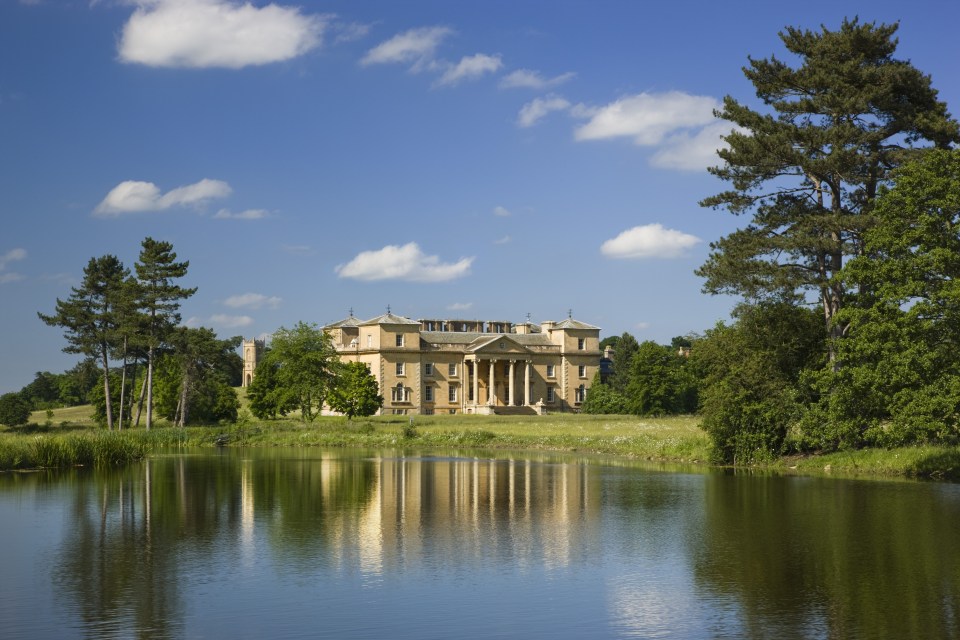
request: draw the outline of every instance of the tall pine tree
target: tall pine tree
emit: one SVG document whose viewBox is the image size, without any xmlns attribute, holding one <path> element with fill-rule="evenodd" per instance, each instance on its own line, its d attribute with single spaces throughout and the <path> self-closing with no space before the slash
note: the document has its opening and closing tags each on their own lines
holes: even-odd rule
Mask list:
<svg viewBox="0 0 960 640">
<path fill-rule="evenodd" d="M 142 243 L 142 249 L 135 269 L 139 285 L 140 307 L 145 316 L 144 338 L 147 350 L 146 401 L 147 406 L 146 429 L 150 429 L 152 425 L 153 399 L 153 372 L 157 351 L 166 341 L 180 321 L 179 309 L 181 302 L 194 294 L 197 288 L 182 288 L 174 282 L 186 275 L 190 261 L 176 262 L 177 256 L 171 243 L 146 237 Z"/>
<path fill-rule="evenodd" d="M 37 314 L 46 325 L 63 327 L 68 344 L 63 350 L 68 353 L 78 353 L 99 360 L 103 373 L 104 394 L 106 399 L 106 420 L 108 429 L 112 429 L 114 425 L 111 400 L 109 366 L 111 351 L 116 343 L 120 311 L 123 305 L 124 285 L 129 273 L 120 260 L 111 254 L 97 258 L 91 258 L 84 270 L 84 277 L 80 286 L 72 288 L 70 297 L 66 300 L 57 299 L 55 313 L 51 315 Z"/>
<path fill-rule="evenodd" d="M 862 252 L 862 232 L 871 225 L 871 213 L 879 186 L 890 182 L 890 171 L 925 146 L 947 147 L 960 140 L 960 131 L 926 76 L 906 61 L 895 59 L 897 26 L 861 22 L 846 19 L 838 31 L 788 28 L 779 34 L 788 52 L 800 62 L 795 67 L 777 58 L 751 59 L 744 71 L 766 109 L 757 111 L 728 96 L 716 115 L 738 127 L 726 138 L 729 148 L 718 152 L 723 164 L 710 172 L 732 185 L 730 190 L 704 200 L 701 205 L 750 215 L 750 224 L 712 244 L 712 253 L 697 273 L 705 278 L 707 292 L 741 294 L 749 300 L 773 299 L 799 302 L 814 294 L 822 307 L 824 320 L 834 338 L 843 335 L 843 325 L 833 320 L 845 303 L 846 290 L 839 273 L 846 258 Z"/>
</svg>

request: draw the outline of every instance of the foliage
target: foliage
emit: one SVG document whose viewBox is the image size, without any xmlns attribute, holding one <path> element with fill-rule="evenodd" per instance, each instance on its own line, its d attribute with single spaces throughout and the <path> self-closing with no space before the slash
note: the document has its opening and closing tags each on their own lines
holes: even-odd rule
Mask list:
<svg viewBox="0 0 960 640">
<path fill-rule="evenodd" d="M 335 382 L 330 390 L 327 401 L 332 410 L 345 414 L 350 419 L 357 416 L 363 417 L 375 414 L 383 406 L 383 398 L 380 394 L 378 383 L 365 364 L 358 362 L 347 362 L 340 367 Z"/>
<path fill-rule="evenodd" d="M 56 312 L 52 315 L 37 314 L 47 325 L 63 327 L 68 344 L 63 350 L 69 353 L 79 353 L 99 360 L 103 372 L 101 379 L 105 386 L 103 395 L 107 400 L 105 407 L 105 417 L 108 428 L 113 429 L 112 396 L 110 389 L 109 363 L 111 348 L 114 343 L 119 322 L 118 311 L 125 293 L 124 284 L 130 273 L 115 256 L 107 255 L 98 258 L 91 258 L 84 270 L 84 276 L 81 286 L 72 288 L 70 297 L 66 300 L 56 299 Z"/>
<path fill-rule="evenodd" d="M 601 383 L 599 371 L 594 377 L 589 390 L 581 407 L 582 412 L 588 414 L 628 414 L 626 399 L 609 384 Z"/>
<path fill-rule="evenodd" d="M 329 335 L 314 324 L 299 322 L 293 329 L 287 329 L 282 327 L 274 333 L 270 348 L 259 363 L 248 393 L 254 415 L 261 418 L 281 416 L 298 409 L 302 420 L 311 421 L 318 415 L 328 396 L 341 365 Z"/>
<path fill-rule="evenodd" d="M 189 261 L 176 262 L 177 256 L 170 243 L 147 237 L 142 242 L 142 248 L 135 269 L 137 277 L 138 306 L 145 316 L 142 325 L 142 336 L 147 352 L 147 409 L 146 428 L 150 429 L 152 422 L 153 398 L 153 371 L 157 349 L 163 346 L 180 321 L 179 308 L 181 301 L 192 296 L 197 288 L 183 288 L 174 282 L 185 276 L 189 267 Z"/>
<path fill-rule="evenodd" d="M 31 408 L 28 402 L 18 393 L 8 393 L 0 396 L 0 424 L 8 426 L 19 426 L 27 423 L 30 417 L 31 412 Z"/>
<path fill-rule="evenodd" d="M 724 207 L 734 214 L 751 213 L 750 224 L 713 243 L 710 258 L 697 272 L 706 278 L 706 291 L 742 294 L 749 300 L 799 301 L 807 292 L 818 296 L 827 326 L 836 338 L 843 333 L 843 321 L 834 318 L 844 304 L 848 292 L 840 273 L 845 259 L 860 252 L 879 187 L 889 182 L 891 169 L 903 163 L 922 142 L 944 148 L 960 140 L 960 131 L 926 76 L 906 61 L 895 59 L 897 25 L 866 23 L 845 19 L 839 30 L 807 31 L 789 27 L 779 35 L 788 52 L 801 60 L 796 69 L 776 58 L 752 59 L 744 72 L 771 113 L 760 113 L 727 96 L 717 115 L 737 127 L 726 138 L 729 148 L 718 152 L 723 164 L 710 172 L 731 184 L 731 189 L 702 201 L 702 206 Z"/>
<path fill-rule="evenodd" d="M 157 368 L 156 408 L 159 413 L 181 428 L 192 421 L 211 422 L 236 419 L 239 402 L 234 391 L 230 386 L 230 370 L 238 358 L 236 350 L 242 339 L 238 337 L 220 341 L 211 329 L 178 327 L 168 338 L 173 351 L 163 355 Z"/>
<path fill-rule="evenodd" d="M 834 343 L 840 366 L 810 377 L 821 396 L 806 425 L 805 432 L 815 445 L 825 449 L 858 447 L 864 445 L 897 446 L 909 443 L 954 443 L 960 434 L 960 308 L 960 151 L 932 150 L 898 170 L 894 188 L 881 192 L 875 212 L 876 225 L 865 234 L 865 252 L 844 268 L 845 279 L 860 292 L 855 305 L 845 310 L 840 318 L 847 325 L 847 335 Z"/>
<path fill-rule="evenodd" d="M 632 374 L 632 361 L 639 348 L 637 340 L 630 334 L 626 332 L 617 338 L 614 349 L 612 368 L 612 375 L 609 381 L 610 387 L 622 396 L 627 395 L 627 388 L 630 382 Z"/>
<path fill-rule="evenodd" d="M 55 374 L 48 372 L 36 372 L 34 380 L 20 390 L 20 395 L 30 406 L 34 410 L 54 407 L 60 405 L 60 396 L 59 377 Z"/>
<path fill-rule="evenodd" d="M 713 442 L 715 462 L 745 464 L 768 461 L 786 451 L 788 429 L 800 418 L 804 404 L 799 384 L 803 370 L 820 368 L 824 360 L 825 334 L 822 323 L 814 312 L 787 303 L 769 303 L 758 305 L 741 305 L 735 314 L 736 322 L 732 326 L 718 325 L 697 342 L 691 356 L 691 366 L 697 370 L 701 378 L 700 402 L 704 428 Z"/>
<path fill-rule="evenodd" d="M 676 354 L 672 348 L 660 345 L 650 341 L 645 341 L 639 345 L 630 362 L 630 378 L 627 385 L 626 404 L 629 412 L 641 416 L 658 416 L 691 412 L 696 409 L 696 382 L 686 364 L 686 359 Z"/>
</svg>

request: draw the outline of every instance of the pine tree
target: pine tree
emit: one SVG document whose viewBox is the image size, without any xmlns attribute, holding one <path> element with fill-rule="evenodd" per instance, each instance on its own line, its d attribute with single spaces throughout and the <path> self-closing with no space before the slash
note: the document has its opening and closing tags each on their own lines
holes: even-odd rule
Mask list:
<svg viewBox="0 0 960 640">
<path fill-rule="evenodd" d="M 182 288 L 173 282 L 186 275 L 190 261 L 176 262 L 177 255 L 173 250 L 172 243 L 155 240 L 149 237 L 143 240 L 139 260 L 135 266 L 139 287 L 139 305 L 145 316 L 144 336 L 147 352 L 146 397 L 147 410 L 146 427 L 149 431 L 152 425 L 153 395 L 153 371 L 157 351 L 165 342 L 180 321 L 179 307 L 181 302 L 195 293 L 197 288 Z"/>
<path fill-rule="evenodd" d="M 111 351 L 116 345 L 119 309 L 123 304 L 124 284 L 130 273 L 115 256 L 107 255 L 98 258 L 91 258 L 85 270 L 81 286 L 72 288 L 70 297 L 66 300 L 57 299 L 56 312 L 52 315 L 37 314 L 46 325 L 64 327 L 68 346 L 63 349 L 66 353 L 79 353 L 99 360 L 103 371 L 104 395 L 106 399 L 106 411 L 105 416 L 108 429 L 112 429 L 114 425 L 111 400 L 109 366 Z"/>
<path fill-rule="evenodd" d="M 843 325 L 833 320 L 845 303 L 846 291 L 839 274 L 845 259 L 862 251 L 862 232 L 872 224 L 871 214 L 879 187 L 890 182 L 890 171 L 926 146 L 946 147 L 960 140 L 960 130 L 933 88 L 930 79 L 906 61 L 895 59 L 897 25 L 866 23 L 846 19 L 837 32 L 822 28 L 818 32 L 789 28 L 779 34 L 787 50 L 801 60 L 796 68 L 776 58 L 751 60 L 744 72 L 768 111 L 759 112 L 727 96 L 717 115 L 738 127 L 726 138 L 729 148 L 718 152 L 723 164 L 710 172 L 732 185 L 730 190 L 704 200 L 701 205 L 751 215 L 750 224 L 712 244 L 712 254 L 697 273 L 706 278 L 706 292 L 743 294 L 748 300 L 802 301 L 810 293 L 818 297 L 826 324 L 835 338 L 843 334 Z"/>
</svg>

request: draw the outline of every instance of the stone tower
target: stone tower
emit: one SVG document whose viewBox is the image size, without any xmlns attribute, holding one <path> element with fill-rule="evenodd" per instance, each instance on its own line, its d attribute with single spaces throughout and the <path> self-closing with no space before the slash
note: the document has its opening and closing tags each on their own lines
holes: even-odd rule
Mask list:
<svg viewBox="0 0 960 640">
<path fill-rule="evenodd" d="M 243 374 L 241 384 L 242 387 L 248 387 L 252 381 L 254 376 L 256 367 L 263 355 L 265 347 L 265 340 L 254 339 L 248 340 L 243 340 L 242 344 L 243 354 Z"/>
</svg>

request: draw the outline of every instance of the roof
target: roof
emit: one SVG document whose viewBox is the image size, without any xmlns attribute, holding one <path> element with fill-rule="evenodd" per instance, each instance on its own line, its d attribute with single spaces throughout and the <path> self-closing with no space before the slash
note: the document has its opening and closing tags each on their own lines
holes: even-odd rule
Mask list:
<svg viewBox="0 0 960 640">
<path fill-rule="evenodd" d="M 359 319 L 351 315 L 347 318 L 343 320 L 327 325 L 325 328 L 330 329 L 344 327 L 355 327 L 360 326 L 361 322 Z"/>
<path fill-rule="evenodd" d="M 571 318 L 569 318 L 555 324 L 553 328 L 556 329 L 570 329 L 593 330 L 600 330 L 600 328 Z"/>
<path fill-rule="evenodd" d="M 405 317 L 396 315 L 391 313 L 387 313 L 361 323 L 358 326 L 379 325 L 409 325 L 420 326 L 420 323 Z"/>
<path fill-rule="evenodd" d="M 430 344 L 463 345 L 470 345 L 477 346 L 502 338 L 507 338 L 523 346 L 555 346 L 546 334 L 524 334 L 477 332 L 451 332 L 423 331 L 419 334 L 423 340 Z"/>
</svg>

